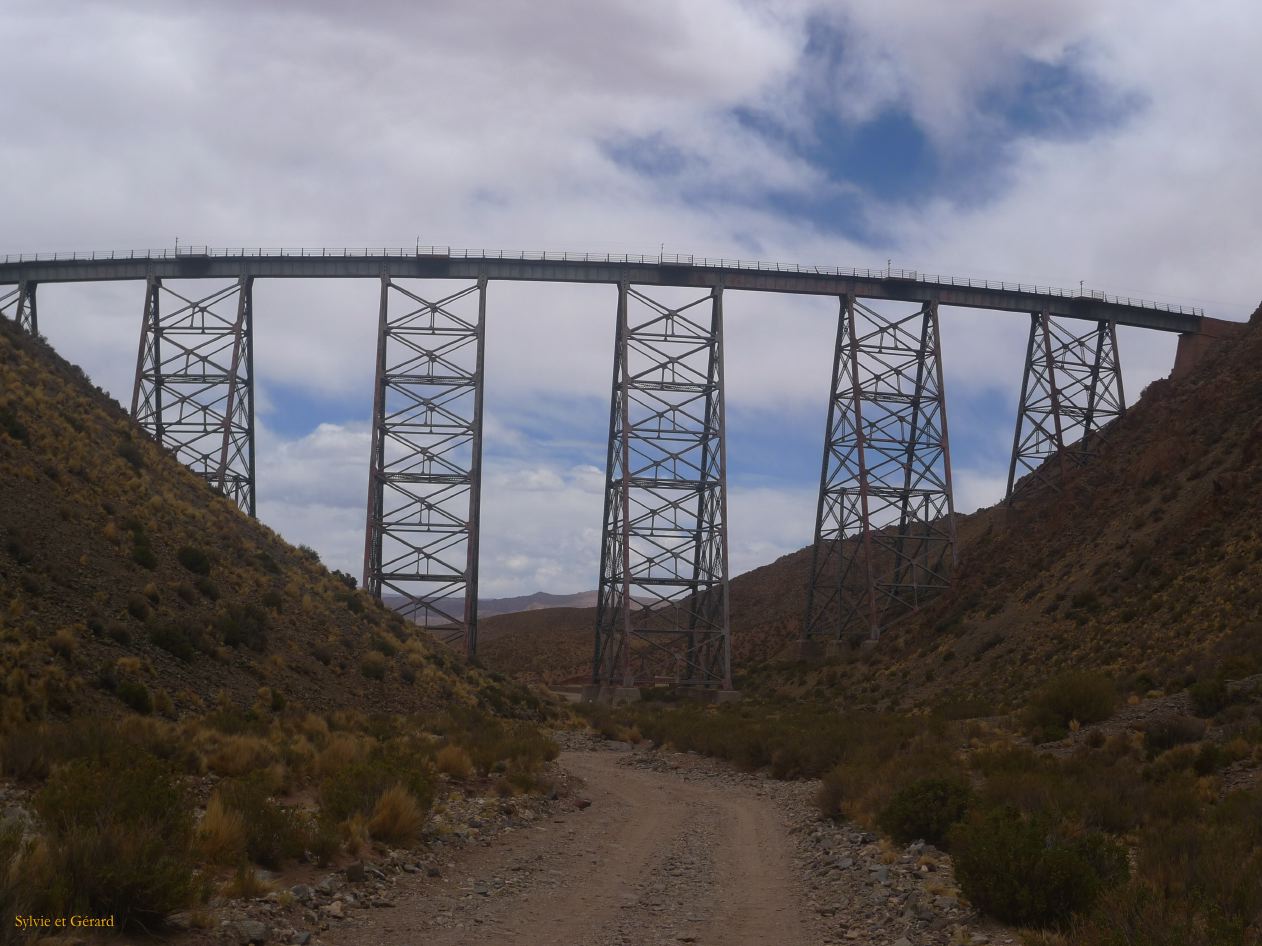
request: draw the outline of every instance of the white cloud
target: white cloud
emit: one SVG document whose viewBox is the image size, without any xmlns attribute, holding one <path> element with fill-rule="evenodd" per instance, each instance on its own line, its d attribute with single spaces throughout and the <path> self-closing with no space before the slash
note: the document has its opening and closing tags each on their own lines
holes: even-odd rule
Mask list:
<svg viewBox="0 0 1262 946">
<path fill-rule="evenodd" d="M 203 9 L 140 1 L 103 5 L 11 2 L 0 13 L 7 53 L 0 61 L 0 121 L 13 132 L 0 140 L 1 252 L 204 243 L 215 245 L 411 245 L 414 240 L 468 246 L 684 252 L 839 265 L 895 264 L 921 270 L 1093 288 L 1202 304 L 1212 314 L 1241 318 L 1255 305 L 1262 185 L 1254 164 L 1262 146 L 1262 85 L 1255 80 L 1262 14 L 1245 0 L 1173 3 L 969 0 L 938 9 L 912 0 L 813 0 L 503 4 L 230 3 Z M 605 431 L 609 385 L 615 297 L 611 287 L 493 284 L 488 319 L 483 571 L 486 594 L 590 589 L 599 545 Z M 259 282 L 255 288 L 261 515 L 289 538 L 315 545 L 334 566 L 359 574 L 377 288 L 372 281 Z M 1006 140 L 986 199 L 943 194 L 915 205 L 879 203 L 732 117 L 737 106 L 772 113 L 797 135 L 809 136 L 813 108 L 859 121 L 893 105 L 913 116 L 948 163 L 995 133 L 986 103 L 1018 86 L 1029 61 L 1072 66 L 1104 101 L 1137 103 L 1122 122 L 1074 137 Z M 728 400 L 733 411 L 761 407 L 794 419 L 823 412 L 837 311 L 830 301 L 731 292 L 725 300 Z M 977 441 L 979 457 L 956 455 L 957 508 L 997 500 L 1006 471 L 980 462 L 1007 453 L 1027 327 L 1020 315 L 943 310 L 946 379 L 955 442 Z M 130 399 L 143 290 L 138 284 L 40 287 L 41 326 L 59 349 L 127 405 Z M 815 471 L 789 471 L 765 492 L 732 489 L 732 566 L 744 569 L 809 541 Z M 774 194 L 813 200 L 843 191 L 857 195 L 885 245 L 864 246 L 775 209 Z M 1120 337 L 1129 397 L 1169 368 L 1174 340 L 1129 330 Z M 614 156 L 632 142 L 652 142 L 680 171 L 666 178 L 644 176 Z M 278 414 L 304 398 L 339 415 L 301 437 Z M 809 59 L 819 22 L 844 32 L 841 60 Z M 542 451 L 539 431 L 556 433 Z"/>
</svg>

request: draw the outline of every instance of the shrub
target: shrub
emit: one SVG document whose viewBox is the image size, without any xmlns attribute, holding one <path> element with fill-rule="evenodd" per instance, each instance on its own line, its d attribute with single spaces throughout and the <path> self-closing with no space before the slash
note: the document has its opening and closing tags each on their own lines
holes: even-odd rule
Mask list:
<svg viewBox="0 0 1262 946">
<path fill-rule="evenodd" d="M 378 746 L 366 757 L 353 758 L 340 766 L 320 765 L 326 773 L 319 786 L 319 797 L 325 815 L 339 822 L 355 815 L 371 816 L 378 800 L 387 789 L 397 785 L 408 792 L 424 812 L 428 811 L 434 796 L 433 781 L 423 757 L 410 746 Z"/>
<path fill-rule="evenodd" d="M 839 820 L 843 817 L 842 804 L 845 798 L 844 789 L 844 774 L 839 766 L 824 775 L 816 795 L 816 805 L 822 816 L 834 820 Z"/>
<path fill-rule="evenodd" d="M 149 640 L 156 646 L 170 653 L 182 661 L 188 662 L 195 655 L 195 646 L 183 629 L 175 623 L 162 622 L 151 627 L 149 631 Z"/>
<path fill-rule="evenodd" d="M 299 813 L 274 803 L 260 773 L 244 779 L 226 781 L 220 786 L 218 796 L 224 808 L 239 815 L 244 826 L 245 848 L 248 857 L 255 863 L 271 869 L 279 868 L 285 861 L 299 856 L 305 851 L 308 829 Z"/>
<path fill-rule="evenodd" d="M 267 616 L 265 611 L 253 604 L 232 604 L 216 618 L 215 627 L 225 644 L 236 647 L 243 645 L 260 652 L 266 649 L 267 641 Z"/>
<path fill-rule="evenodd" d="M 121 443 L 117 449 L 117 454 L 134 469 L 138 471 L 142 469 L 144 464 L 143 455 L 135 443 L 128 438 Z"/>
<path fill-rule="evenodd" d="M 192 864 L 188 852 L 192 831 L 191 804 L 179 782 L 160 762 L 149 756 L 134 753 L 101 761 L 78 760 L 55 770 L 34 801 L 48 833 L 45 856 L 35 860 L 24 880 L 36 891 L 34 911 L 54 915 L 114 915 L 121 928 L 149 929 L 159 926 L 167 914 L 188 906 L 195 892 Z"/>
<path fill-rule="evenodd" d="M 1015 925 L 1041 927 L 1063 924 L 1072 915 L 1090 908 L 1102 889 L 1126 877 L 1126 851 L 1100 833 L 1092 832 L 1071 840 L 1057 836 L 1045 819 L 1024 817 L 1012 807 L 993 809 L 955 827 L 950 837 L 957 880 L 962 891 L 975 906 L 996 918 Z"/>
<path fill-rule="evenodd" d="M 196 579 L 194 585 L 197 591 L 205 598 L 212 601 L 218 600 L 220 596 L 217 586 L 208 578 L 203 576 Z"/>
<path fill-rule="evenodd" d="M 410 844 L 418 837 L 425 821 L 426 809 L 402 786 L 397 784 L 388 788 L 378 797 L 367 825 L 369 831 L 373 838 L 385 842 L 400 845 Z"/>
<path fill-rule="evenodd" d="M 1150 722 L 1144 728 L 1144 746 L 1150 756 L 1155 756 L 1171 748 L 1200 740 L 1205 735 L 1206 725 L 1204 721 L 1189 716 L 1177 716 Z"/>
<path fill-rule="evenodd" d="M 1199 681 L 1190 687 L 1188 691 L 1192 705 L 1197 715 L 1203 717 L 1213 717 L 1231 704 L 1231 697 L 1228 691 L 1225 680 L 1221 678 L 1212 679 Z"/>
<path fill-rule="evenodd" d="M 146 715 L 153 713 L 153 701 L 149 689 L 143 684 L 137 680 L 120 680 L 117 686 L 116 694 L 123 703 L 136 712 Z"/>
<path fill-rule="evenodd" d="M 472 761 L 467 751 L 458 746 L 448 745 L 440 749 L 436 757 L 436 766 L 438 771 L 457 779 L 466 779 L 472 776 L 474 770 Z"/>
<path fill-rule="evenodd" d="M 1032 697 L 1025 711 L 1023 721 L 1028 732 L 1035 738 L 1046 741 L 1064 737 L 1072 723 L 1087 724 L 1103 721 L 1112 715 L 1117 701 L 1116 689 L 1108 678 L 1089 672 L 1073 672 L 1052 680 Z"/>
<path fill-rule="evenodd" d="M 128 597 L 127 606 L 127 610 L 130 615 L 137 620 L 145 620 L 148 616 L 150 612 L 150 608 L 146 599 L 140 595 L 132 595 Z"/>
<path fill-rule="evenodd" d="M 228 866 L 239 863 L 246 854 L 246 829 L 244 820 L 240 813 L 225 806 L 220 796 L 214 796 L 207 805 L 207 809 L 196 830 L 195 848 L 206 862 L 217 865 Z"/>
<path fill-rule="evenodd" d="M 186 545 L 179 548 L 177 552 L 177 562 L 194 575 L 209 576 L 211 568 L 211 562 L 207 553 L 198 548 Z"/>
<path fill-rule="evenodd" d="M 364 656 L 360 666 L 361 673 L 366 677 L 377 680 L 384 679 L 388 665 L 387 658 L 378 651 L 370 651 Z"/>
<path fill-rule="evenodd" d="M 917 781 L 896 793 L 880 814 L 878 821 L 881 828 L 899 842 L 906 843 L 920 839 L 940 847 L 946 847 L 949 830 L 964 818 L 973 800 L 973 793 L 968 784 L 958 779 L 930 778 Z"/>
</svg>

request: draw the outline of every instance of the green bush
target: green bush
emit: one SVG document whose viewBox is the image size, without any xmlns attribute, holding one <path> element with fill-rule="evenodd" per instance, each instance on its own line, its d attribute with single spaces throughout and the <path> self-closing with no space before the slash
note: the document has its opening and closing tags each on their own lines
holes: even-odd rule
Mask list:
<svg viewBox="0 0 1262 946">
<path fill-rule="evenodd" d="M 1013 808 L 1003 807 L 976 816 L 952 829 L 950 839 L 957 881 L 968 900 L 983 911 L 1003 921 L 1021 926 L 1044 927 L 1064 924 L 1072 915 L 1090 909 L 1101 891 L 1123 879 L 1127 871 L 1126 850 L 1096 831 L 1071 839 L 1059 836 L 1046 819 L 1025 817 Z"/>
<path fill-rule="evenodd" d="M 35 798 L 35 806 L 47 831 L 47 858 L 36 862 L 23 880 L 29 887 L 28 910 L 49 915 L 113 915 L 121 928 L 146 931 L 159 926 L 167 915 L 189 905 L 196 891 L 189 847 L 192 831 L 192 805 L 180 783 L 163 764 L 151 757 L 134 753 L 101 761 L 76 761 L 56 769 Z"/>
<path fill-rule="evenodd" d="M 232 604 L 216 618 L 215 627 L 225 644 L 236 647 L 244 645 L 255 651 L 265 651 L 267 644 L 267 615 L 264 610 L 253 604 Z"/>
<path fill-rule="evenodd" d="M 123 703 L 136 712 L 146 715 L 153 713 L 153 701 L 151 693 L 143 683 L 135 680 L 120 680 L 117 686 L 116 694 Z"/>
<path fill-rule="evenodd" d="M 1115 688 L 1109 678 L 1090 672 L 1074 672 L 1055 678 L 1033 695 L 1023 715 L 1024 725 L 1033 738 L 1046 741 L 1064 737 L 1072 723 L 1087 724 L 1103 721 L 1112 715 L 1116 706 L 1117 696 Z"/>
<path fill-rule="evenodd" d="M 1177 716 L 1150 722 L 1144 727 L 1144 747 L 1151 757 L 1174 747 L 1198 741 L 1204 736 L 1206 729 L 1205 721 L 1187 716 Z"/>
<path fill-rule="evenodd" d="M 360 669 L 363 676 L 380 681 L 385 677 L 388 665 L 386 657 L 376 650 L 367 652 L 361 662 Z"/>
<path fill-rule="evenodd" d="M 303 854 L 311 833 L 310 827 L 299 813 L 276 803 L 257 774 L 244 779 L 224 781 L 217 792 L 225 807 L 241 815 L 246 831 L 246 854 L 255 864 L 271 869 L 279 868 L 285 861 L 296 858 Z"/>
<path fill-rule="evenodd" d="M 1231 697 L 1228 691 L 1225 680 L 1221 678 L 1212 679 L 1199 681 L 1190 687 L 1188 691 L 1192 705 L 1197 715 L 1203 717 L 1213 717 L 1231 704 Z"/>
<path fill-rule="evenodd" d="M 207 553 L 198 548 L 186 545 L 179 548 L 177 552 L 177 560 L 185 569 L 194 574 L 204 576 L 209 576 L 211 568 L 211 562 Z"/>
<path fill-rule="evenodd" d="M 405 744 L 392 743 L 376 747 L 368 757 L 351 762 L 325 777 L 319 786 L 319 797 L 324 817 L 340 821 L 355 815 L 369 816 L 382 792 L 394 785 L 401 785 L 416 799 L 423 811 L 428 811 L 434 799 L 434 780 L 426 756 Z"/>
<path fill-rule="evenodd" d="M 947 847 L 949 830 L 965 817 L 973 800 L 973 792 L 967 783 L 959 779 L 930 778 L 917 781 L 896 793 L 880 814 L 878 823 L 882 830 L 901 843 L 907 843 L 920 839 L 939 847 Z"/>
<path fill-rule="evenodd" d="M 179 659 L 186 662 L 192 659 L 196 652 L 196 648 L 185 631 L 177 624 L 166 622 L 160 622 L 149 629 L 149 640 L 156 646 L 170 653 Z"/>
</svg>

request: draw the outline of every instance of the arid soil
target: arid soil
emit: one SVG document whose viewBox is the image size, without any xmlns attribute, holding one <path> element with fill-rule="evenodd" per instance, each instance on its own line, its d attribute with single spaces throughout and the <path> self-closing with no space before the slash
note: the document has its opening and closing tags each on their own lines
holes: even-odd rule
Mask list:
<svg viewBox="0 0 1262 946">
<path fill-rule="evenodd" d="M 1004 932 L 980 926 L 953 894 L 948 865 L 924 867 L 923 846 L 909 853 L 883 846 L 850 825 L 820 824 L 808 805 L 809 783 L 786 784 L 738 773 L 699 757 L 574 740 L 559 763 L 584 781 L 581 805 L 534 826 L 458 852 L 440 876 L 409 875 L 394 890 L 391 910 L 356 911 L 336 920 L 314 941 L 335 946 L 498 944 L 547 944 L 551 946 L 656 946 L 676 943 L 806 946 L 829 943 L 922 944 L 1013 942 Z"/>
</svg>

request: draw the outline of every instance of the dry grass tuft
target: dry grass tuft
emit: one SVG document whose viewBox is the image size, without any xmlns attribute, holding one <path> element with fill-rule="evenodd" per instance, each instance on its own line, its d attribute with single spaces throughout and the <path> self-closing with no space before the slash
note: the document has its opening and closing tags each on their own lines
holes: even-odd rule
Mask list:
<svg viewBox="0 0 1262 946">
<path fill-rule="evenodd" d="M 246 830 L 244 820 L 239 813 L 224 806 L 217 794 L 209 802 L 206 812 L 198 826 L 195 838 L 195 845 L 198 852 L 207 863 L 219 865 L 228 865 L 240 862 L 245 855 L 246 841 Z"/>
<path fill-rule="evenodd" d="M 229 899 L 250 899 L 261 898 L 272 892 L 274 885 L 260 875 L 253 866 L 247 864 L 239 867 L 232 879 L 227 882 L 221 889 L 221 895 Z"/>
<path fill-rule="evenodd" d="M 211 770 L 220 775 L 231 777 L 238 777 L 268 766 L 274 761 L 274 749 L 266 740 L 248 736 L 227 736 L 215 751 L 209 754 L 207 761 Z"/>
<path fill-rule="evenodd" d="M 394 785 L 386 790 L 378 799 L 366 828 L 375 840 L 400 845 L 412 844 L 417 838 L 425 822 L 425 812 L 414 796 L 400 785 Z"/>
<path fill-rule="evenodd" d="M 438 771 L 454 778 L 461 779 L 468 779 L 473 775 L 474 769 L 473 763 L 469 754 L 464 748 L 449 744 L 438 751 L 435 762 Z"/>
</svg>

